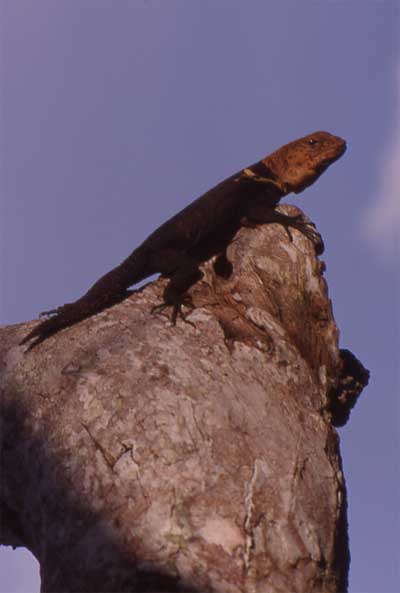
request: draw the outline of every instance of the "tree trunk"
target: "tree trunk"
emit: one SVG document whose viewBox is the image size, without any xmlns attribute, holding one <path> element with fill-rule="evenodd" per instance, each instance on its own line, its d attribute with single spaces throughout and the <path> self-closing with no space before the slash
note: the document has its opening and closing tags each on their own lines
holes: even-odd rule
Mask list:
<svg viewBox="0 0 400 593">
<path fill-rule="evenodd" d="M 234 271 L 227 279 L 216 275 L 210 263 L 204 266 L 205 277 L 190 291 L 196 308 L 187 316 L 191 324 L 179 320 L 174 328 L 164 315 L 151 315 L 151 306 L 160 302 L 166 279 L 151 283 L 120 304 L 55 335 L 25 355 L 18 343 L 28 330 L 28 323 L 1 329 L 2 465 L 0 500 L 2 507 L 0 543 L 29 548 L 41 564 L 42 592 L 108 592 L 329 593 L 346 591 L 349 559 L 346 511 L 346 494 L 336 430 L 331 424 L 344 424 L 351 406 L 367 381 L 367 373 L 351 352 L 338 350 L 338 331 L 333 319 L 321 262 L 317 261 L 312 243 L 297 231 L 292 231 L 292 242 L 280 225 L 272 224 L 253 229 L 242 229 L 227 251 Z M 299 210 L 285 205 L 281 210 L 294 215 Z"/>
</svg>

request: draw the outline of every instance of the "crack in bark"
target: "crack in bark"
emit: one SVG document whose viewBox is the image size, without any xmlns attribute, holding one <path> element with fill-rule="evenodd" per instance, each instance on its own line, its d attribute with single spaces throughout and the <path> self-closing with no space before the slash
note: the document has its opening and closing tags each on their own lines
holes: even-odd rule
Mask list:
<svg viewBox="0 0 400 593">
<path fill-rule="evenodd" d="M 257 460 L 254 461 L 252 476 L 248 484 L 248 488 L 245 497 L 244 503 L 246 511 L 244 522 L 244 528 L 245 538 L 243 558 L 244 566 L 244 570 L 246 577 L 251 569 L 251 558 L 255 545 L 253 527 L 253 514 L 255 505 L 254 504 L 253 499 L 255 484 L 257 480 L 258 474 Z"/>
<path fill-rule="evenodd" d="M 98 450 L 102 456 L 106 464 L 114 474 L 114 467 L 116 463 L 121 456 L 121 455 L 116 459 L 113 455 L 106 451 L 106 450 L 101 444 L 91 433 L 88 427 L 85 423 L 80 423 L 84 428 L 88 434 L 94 445 L 96 450 Z"/>
</svg>

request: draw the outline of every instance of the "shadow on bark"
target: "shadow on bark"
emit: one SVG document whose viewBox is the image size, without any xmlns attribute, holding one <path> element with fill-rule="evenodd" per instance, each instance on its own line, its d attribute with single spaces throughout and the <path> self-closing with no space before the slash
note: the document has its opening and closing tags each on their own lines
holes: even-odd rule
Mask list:
<svg viewBox="0 0 400 593">
<path fill-rule="evenodd" d="M 109 526 L 103 524 L 104 518 L 90 508 L 90 504 L 84 506 L 79 492 L 74 493 L 70 483 L 60 474 L 60 461 L 46 453 L 46 437 L 40 430 L 34 433 L 24 426 L 25 411 L 15 397 L 13 404 L 2 405 L 2 426 L 1 430 L 2 444 L 1 470 L 3 478 L 0 482 L 0 509 L 1 517 L 0 544 L 28 548 L 41 564 L 41 591 L 48 593 L 84 593 L 117 591 L 123 593 L 202 593 L 200 589 L 178 583 L 181 580 L 161 571 L 137 569 L 138 559 L 127 553 L 110 531 Z M 87 543 L 77 544 L 94 529 L 92 536 L 95 540 L 95 554 L 99 555 L 97 563 L 87 558 L 88 550 Z M 53 506 L 55 526 L 50 526 L 52 533 L 46 532 L 47 522 L 40 511 L 41 506 L 51 517 Z M 68 562 L 64 566 L 60 560 L 68 548 Z"/>
</svg>

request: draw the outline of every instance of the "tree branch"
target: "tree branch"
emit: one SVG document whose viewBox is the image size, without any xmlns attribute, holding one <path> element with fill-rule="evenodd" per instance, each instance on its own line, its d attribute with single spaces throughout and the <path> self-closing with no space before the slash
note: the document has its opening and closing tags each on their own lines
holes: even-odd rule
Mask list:
<svg viewBox="0 0 400 593">
<path fill-rule="evenodd" d="M 164 315 L 150 315 L 151 307 L 160 302 L 164 280 L 151 283 L 120 304 L 53 336 L 26 355 L 18 344 L 27 329 L 27 324 L 1 328 L 2 450 L 2 475 L 0 500 L 3 505 L 1 543 L 27 546 L 41 563 L 42 592 L 104 591 L 267 592 L 329 593 L 346 591 L 349 559 L 347 535 L 346 498 L 337 434 L 331 422 L 342 423 L 344 416 L 335 406 L 348 386 L 352 365 L 344 364 L 321 265 L 310 241 L 294 229 L 292 243 L 281 226 L 273 224 L 253 229 L 242 229 L 227 252 L 234 269 L 228 279 L 216 275 L 210 263 L 204 267 L 205 278 L 190 291 L 196 308 L 188 317 L 195 327 L 179 321 L 174 328 Z M 369 378 L 358 362 L 358 395 Z M 281 211 L 295 215 L 299 210 L 285 205 Z"/>
</svg>

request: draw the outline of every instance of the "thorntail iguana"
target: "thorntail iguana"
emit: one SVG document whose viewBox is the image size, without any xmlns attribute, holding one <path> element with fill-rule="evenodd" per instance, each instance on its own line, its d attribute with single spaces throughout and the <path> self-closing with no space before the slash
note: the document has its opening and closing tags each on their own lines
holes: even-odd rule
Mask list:
<svg viewBox="0 0 400 593">
<path fill-rule="evenodd" d="M 227 262 L 226 249 L 240 227 L 275 222 L 283 224 L 290 235 L 289 227 L 297 228 L 315 242 L 318 235 L 312 226 L 301 221 L 301 217 L 290 217 L 276 211 L 275 207 L 282 197 L 292 192 L 299 193 L 316 181 L 325 170 L 345 152 L 346 144 L 344 140 L 321 130 L 283 146 L 265 158 L 229 177 L 197 199 L 158 228 L 119 265 L 102 277 L 79 299 L 48 312 L 52 316 L 38 324 L 20 343 L 24 344 L 31 340 L 30 349 L 55 333 L 121 301 L 129 295 L 128 287 L 156 273 L 170 279 L 163 293 L 163 303 L 153 309 L 158 310 L 168 306 L 172 306 L 172 320 L 175 324 L 178 314 L 183 318 L 181 308 L 183 304 L 191 304 L 185 292 L 201 278 L 200 264 L 217 255 L 214 269 L 222 274 Z"/>
</svg>

